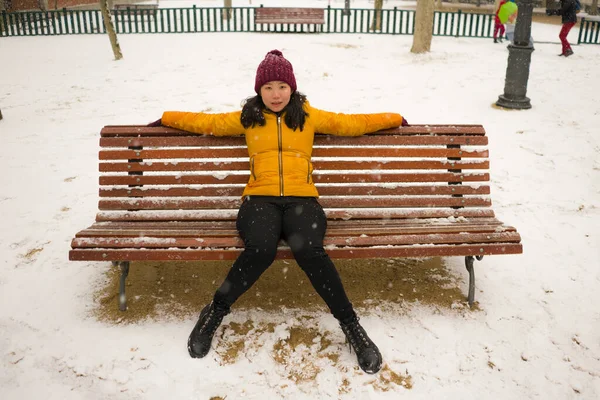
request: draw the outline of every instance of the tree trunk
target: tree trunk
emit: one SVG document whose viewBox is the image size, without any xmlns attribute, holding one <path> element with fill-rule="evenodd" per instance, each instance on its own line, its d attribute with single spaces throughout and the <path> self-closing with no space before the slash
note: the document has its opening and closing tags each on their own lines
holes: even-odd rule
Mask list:
<svg viewBox="0 0 600 400">
<path fill-rule="evenodd" d="M 231 19 L 232 9 L 231 11 L 232 4 L 232 0 L 224 0 L 224 7 L 229 9 L 227 9 L 223 14 L 222 17 L 223 20 L 227 20 Z"/>
<path fill-rule="evenodd" d="M 592 0 L 590 9 L 589 10 L 588 14 L 591 15 L 598 15 L 598 0 Z"/>
<path fill-rule="evenodd" d="M 115 60 L 119 60 L 123 58 L 118 40 L 111 18 L 110 11 L 108 8 L 108 0 L 100 0 L 101 9 L 104 25 L 108 34 L 113 51 L 115 58 Z"/>
<path fill-rule="evenodd" d="M 433 28 L 434 8 L 434 0 L 417 0 L 417 5 L 415 19 L 415 29 L 413 37 L 413 44 L 411 50 L 412 53 L 422 53 L 429 52 L 431 45 Z"/>
<path fill-rule="evenodd" d="M 1 19 L 1 13 L 2 11 L 6 11 L 6 5 L 4 0 L 0 0 L 0 32 L 4 32 L 7 31 L 7 27 L 4 26 L 4 21 L 2 17 Z"/>
<path fill-rule="evenodd" d="M 380 31 L 381 29 L 382 12 L 383 0 L 375 0 L 374 3 L 374 15 L 370 29 L 373 31 Z"/>
</svg>

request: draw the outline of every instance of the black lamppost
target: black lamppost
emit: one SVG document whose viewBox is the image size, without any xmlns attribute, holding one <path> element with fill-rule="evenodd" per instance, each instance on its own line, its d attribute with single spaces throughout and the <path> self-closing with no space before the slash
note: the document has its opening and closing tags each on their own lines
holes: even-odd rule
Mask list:
<svg viewBox="0 0 600 400">
<path fill-rule="evenodd" d="M 515 28 L 514 43 L 508 45 L 509 54 L 505 82 L 504 94 L 500 95 L 496 104 L 498 106 L 513 109 L 527 109 L 531 108 L 530 98 L 526 97 L 529 72 L 531 61 L 531 54 L 534 50 L 533 45 L 530 41 L 533 5 L 533 0 L 519 0 L 517 22 Z"/>
</svg>

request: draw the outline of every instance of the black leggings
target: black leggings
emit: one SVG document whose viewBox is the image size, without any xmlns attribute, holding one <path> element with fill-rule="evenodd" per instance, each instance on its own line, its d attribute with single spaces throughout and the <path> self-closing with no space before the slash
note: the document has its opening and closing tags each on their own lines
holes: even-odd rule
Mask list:
<svg viewBox="0 0 600 400">
<path fill-rule="evenodd" d="M 297 197 L 253 196 L 245 199 L 238 212 L 236 226 L 245 244 L 245 249 L 234 263 L 225 280 L 214 296 L 215 304 L 228 308 L 259 279 L 261 275 L 274 261 L 280 237 L 285 239 L 291 250 L 298 264 L 306 274 L 316 291 L 323 299 L 336 319 L 342 322 L 351 320 L 355 316 L 353 308 L 346 294 L 337 270 L 322 245 L 327 225 L 325 213 L 315 198 L 309 197 Z"/>
</svg>

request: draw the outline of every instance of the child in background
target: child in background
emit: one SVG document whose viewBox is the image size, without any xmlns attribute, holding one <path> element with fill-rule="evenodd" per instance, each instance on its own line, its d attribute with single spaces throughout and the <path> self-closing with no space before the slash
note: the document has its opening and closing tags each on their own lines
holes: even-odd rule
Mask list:
<svg viewBox="0 0 600 400">
<path fill-rule="evenodd" d="M 518 7 L 514 0 L 509 0 L 500 7 L 499 6 L 498 17 L 502 24 L 507 24 L 506 29 L 506 35 L 509 40 L 513 43 L 514 35 L 514 25 L 517 17 L 518 11 Z"/>
<path fill-rule="evenodd" d="M 493 37 L 494 43 L 502 42 L 502 38 L 504 37 L 505 32 L 505 28 L 503 23 L 502 23 L 500 19 L 499 14 L 501 7 L 509 0 L 501 0 L 495 15 L 495 23 Z M 498 33 L 500 33 L 500 37 L 498 37 Z"/>
</svg>

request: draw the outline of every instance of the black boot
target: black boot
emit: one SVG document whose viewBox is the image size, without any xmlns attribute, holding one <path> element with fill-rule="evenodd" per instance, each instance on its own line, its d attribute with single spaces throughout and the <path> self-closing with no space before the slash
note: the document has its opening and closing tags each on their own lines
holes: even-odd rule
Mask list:
<svg viewBox="0 0 600 400">
<path fill-rule="evenodd" d="M 380 370 L 382 363 L 382 357 L 377 347 L 369 337 L 364 329 L 360 324 L 357 316 L 353 321 L 347 324 L 340 323 L 341 328 L 351 346 L 354 350 L 356 354 L 360 368 L 367 373 L 372 374 L 376 373 Z"/>
<path fill-rule="evenodd" d="M 494 43 L 498 43 L 498 39 L 496 38 L 494 38 L 493 41 Z"/>
<path fill-rule="evenodd" d="M 188 352 L 192 358 L 201 358 L 206 356 L 210 349 L 212 340 L 216 330 L 220 325 L 225 315 L 229 313 L 229 309 L 220 309 L 215 307 L 214 302 L 212 302 L 203 308 L 200 314 L 199 319 L 192 331 L 188 339 Z"/>
</svg>

